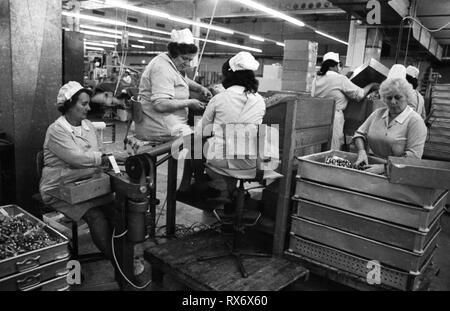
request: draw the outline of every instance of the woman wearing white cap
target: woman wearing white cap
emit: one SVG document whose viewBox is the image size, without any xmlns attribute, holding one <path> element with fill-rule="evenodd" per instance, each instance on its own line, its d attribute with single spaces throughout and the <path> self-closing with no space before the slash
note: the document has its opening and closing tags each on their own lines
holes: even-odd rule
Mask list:
<svg viewBox="0 0 450 311">
<path fill-rule="evenodd" d="M 253 124 L 257 125 L 261 124 L 265 113 L 265 102 L 261 95 L 257 94 L 258 88 L 258 81 L 255 77 L 254 71 L 258 69 L 259 64 L 251 54 L 247 52 L 240 52 L 226 61 L 222 67 L 222 85 L 226 89 L 212 98 L 203 115 L 201 125 L 203 134 L 209 134 L 213 129 L 213 136 L 208 141 L 207 161 L 215 167 L 227 169 L 235 169 L 242 170 L 256 168 L 256 160 L 250 159 L 227 159 L 223 156 L 226 143 L 224 139 L 223 132 L 219 130 L 226 124 Z M 234 179 L 225 179 L 230 193 L 235 189 L 236 183 Z"/>
<path fill-rule="evenodd" d="M 198 48 L 194 43 L 193 35 L 189 29 L 178 30 L 172 30 L 171 41 L 167 46 L 168 52 L 159 54 L 148 65 L 142 75 L 139 88 L 139 93 L 142 105 L 143 117 L 141 122 L 136 123 L 135 130 L 138 139 L 155 143 L 163 143 L 174 139 L 174 137 L 191 135 L 193 132 L 188 124 L 188 117 L 189 109 L 196 111 L 202 111 L 206 104 L 198 99 L 190 99 L 190 90 L 200 93 L 205 101 L 209 100 L 212 96 L 211 92 L 206 88 L 188 78 L 185 72 L 198 52 Z M 204 197 L 216 197 L 221 194 L 218 190 L 208 187 L 204 173 L 204 168 L 202 160 L 190 160 L 186 159 L 179 196 L 180 197 L 187 192 L 191 198 L 197 194 Z M 190 185 L 192 172 L 195 177 L 195 183 Z"/>
<path fill-rule="evenodd" d="M 378 83 L 372 83 L 363 88 L 359 87 L 353 83 L 345 76 L 340 73 L 342 65 L 339 59 L 339 53 L 329 52 L 324 55 L 322 64 L 317 76 L 313 81 L 311 95 L 317 97 L 335 99 L 335 111 L 331 145 L 331 149 L 339 151 L 344 143 L 344 115 L 343 111 L 347 106 L 349 98 L 357 101 L 361 101 L 365 97 L 373 90 L 374 90 L 378 87 Z"/>
<path fill-rule="evenodd" d="M 417 89 L 418 85 L 418 83 L 419 69 L 413 66 L 408 66 L 406 69 L 406 77 L 407 81 L 413 86 L 415 96 L 413 96 L 412 101 L 411 103 L 407 103 L 424 119 L 426 118 L 426 114 L 423 95 L 421 95 Z"/>
<path fill-rule="evenodd" d="M 48 191 L 58 188 L 62 182 L 71 182 L 84 177 L 90 177 L 96 173 L 101 165 L 107 163 L 107 156 L 102 154 L 99 148 L 100 144 L 94 127 L 91 122 L 87 120 L 87 114 L 90 110 L 90 90 L 84 88 L 77 82 L 72 81 L 62 86 L 59 91 L 56 104 L 62 115 L 54 123 L 50 125 L 47 131 L 43 148 L 44 156 L 44 165 L 40 182 L 40 191 L 43 202 L 77 222 L 82 218 L 88 224 L 92 238 L 95 244 L 105 255 L 108 259 L 113 260 L 110 241 L 112 232 L 109 223 L 111 206 L 97 206 L 95 199 L 75 205 L 70 205 L 49 195 Z M 111 196 L 110 201 L 114 200 Z"/>
</svg>

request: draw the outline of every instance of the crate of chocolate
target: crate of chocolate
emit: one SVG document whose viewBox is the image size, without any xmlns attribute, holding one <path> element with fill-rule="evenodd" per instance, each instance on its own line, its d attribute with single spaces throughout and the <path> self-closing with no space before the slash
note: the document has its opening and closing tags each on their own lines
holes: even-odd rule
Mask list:
<svg viewBox="0 0 450 311">
<path fill-rule="evenodd" d="M 60 277 L 64 270 L 64 264 L 61 262 L 69 260 L 70 255 L 67 238 L 21 208 L 15 205 L 0 206 L 0 289 L 7 290 L 23 289 L 32 285 L 37 287 L 39 281 L 48 281 L 44 278 L 49 278 Z M 30 281 L 31 276 L 37 276 L 35 281 Z M 21 276 L 13 282 L 10 280 L 16 276 Z M 53 272 L 48 273 L 49 270 Z M 16 288 L 12 289 L 11 286 Z"/>
<path fill-rule="evenodd" d="M 357 159 L 357 154 L 332 150 L 329 151 L 301 157 L 297 158 L 299 162 L 298 173 L 298 178 L 323 184 L 329 186 L 365 194 L 376 197 L 431 209 L 445 192 L 445 189 L 437 189 L 391 183 L 386 175 L 379 175 L 366 172 L 359 168 L 352 168 Z M 375 157 L 369 157 L 369 164 L 382 164 L 387 163 L 383 160 Z"/>
</svg>

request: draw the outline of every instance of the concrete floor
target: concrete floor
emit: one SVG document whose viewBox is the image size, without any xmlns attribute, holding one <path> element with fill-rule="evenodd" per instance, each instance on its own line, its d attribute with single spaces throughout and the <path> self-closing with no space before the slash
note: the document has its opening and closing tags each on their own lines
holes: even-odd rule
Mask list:
<svg viewBox="0 0 450 311">
<path fill-rule="evenodd" d="M 434 259 L 434 263 L 440 268 L 440 272 L 431 283 L 430 290 L 435 291 L 445 291 L 450 290 L 450 215 L 445 213 L 442 219 L 442 230 L 438 242 L 439 247 Z M 72 289 L 73 290 L 97 290 L 101 284 L 113 281 L 114 277 L 112 267 L 110 263 L 106 261 L 90 263 L 82 264 L 82 271 L 84 278 L 83 284 Z M 212 214 L 184 204 L 177 201 L 177 225 L 180 225 L 180 230 L 184 228 L 194 226 L 201 230 L 209 225 L 213 225 L 216 221 Z M 289 290 L 301 290 L 306 291 L 353 290 L 345 286 L 317 276 L 311 275 L 308 282 L 299 282 L 290 287 Z M 105 149 L 110 151 L 115 150 L 123 150 L 123 140 L 126 128 L 125 123 L 120 122 L 116 122 L 116 143 L 104 145 Z M 163 203 L 165 198 L 165 192 L 167 173 L 167 167 L 164 163 L 158 170 L 157 198 Z M 180 284 L 166 277 L 164 283 L 164 288 L 159 288 L 151 284 L 144 289 L 148 291 L 165 290 L 181 290 L 186 289 Z M 96 251 L 95 247 L 91 242 L 89 234 L 80 237 L 80 253 Z M 143 250 L 155 243 L 164 243 L 164 237 L 159 237 L 154 241 L 149 241 L 136 245 L 135 250 L 136 257 L 142 258 Z M 160 205 L 157 209 L 159 220 L 157 226 L 157 236 L 162 236 L 165 232 L 163 227 L 165 223 L 165 211 Z M 151 270 L 148 263 L 143 260 L 145 269 L 143 273 L 138 277 L 140 285 L 147 283 L 151 278 Z M 225 189 L 223 182 L 219 179 L 214 179 L 212 185 L 221 189 Z M 183 164 L 179 162 L 179 178 L 180 178 Z M 104 139 L 107 140 L 109 134 L 105 133 Z M 130 290 L 134 289 L 130 285 Z"/>
</svg>

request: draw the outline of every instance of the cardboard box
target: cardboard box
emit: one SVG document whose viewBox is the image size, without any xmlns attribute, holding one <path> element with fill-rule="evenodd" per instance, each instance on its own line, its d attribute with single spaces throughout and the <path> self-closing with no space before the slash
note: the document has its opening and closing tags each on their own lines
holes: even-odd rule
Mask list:
<svg viewBox="0 0 450 311">
<path fill-rule="evenodd" d="M 316 70 L 316 61 L 310 60 L 295 60 L 287 59 L 283 61 L 283 70 L 292 70 L 290 71 L 297 70 L 302 71 L 315 72 Z"/>
<path fill-rule="evenodd" d="M 298 81 L 286 80 L 282 80 L 282 90 L 291 91 L 295 91 L 310 92 L 311 90 L 311 83 L 309 83 L 305 80 Z"/>
<path fill-rule="evenodd" d="M 59 189 L 59 195 L 61 199 L 70 204 L 75 204 L 79 203 L 95 198 L 102 196 L 111 192 L 110 177 L 104 173 L 100 173 L 88 179 L 72 182 L 65 184 L 61 185 Z"/>
<path fill-rule="evenodd" d="M 286 60 L 304 60 L 311 61 L 315 62 L 317 59 L 317 52 L 299 51 L 294 50 L 290 50 L 288 51 L 284 51 L 283 59 Z"/>
<path fill-rule="evenodd" d="M 274 91 L 280 91 L 281 89 L 282 80 L 280 79 L 271 79 L 261 78 L 257 78 L 259 81 L 259 86 L 258 90 L 261 92 Z"/>
<path fill-rule="evenodd" d="M 281 80 L 286 80 L 297 81 L 306 80 L 311 82 L 313 78 L 313 72 L 302 71 L 298 71 L 284 70 L 283 73 L 283 79 Z"/>
<path fill-rule="evenodd" d="M 282 75 L 283 68 L 282 66 L 277 64 L 272 64 L 274 65 L 264 65 L 263 70 L 263 78 L 272 79 L 281 79 Z"/>
</svg>

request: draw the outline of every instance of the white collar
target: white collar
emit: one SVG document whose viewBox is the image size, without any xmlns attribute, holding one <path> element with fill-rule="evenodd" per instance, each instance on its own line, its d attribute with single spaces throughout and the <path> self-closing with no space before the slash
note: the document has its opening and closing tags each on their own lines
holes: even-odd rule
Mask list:
<svg viewBox="0 0 450 311">
<path fill-rule="evenodd" d="M 66 116 L 61 116 L 55 121 L 58 123 L 71 133 L 75 132 L 74 131 L 72 127 L 65 117 Z M 90 131 L 90 128 L 85 120 L 83 120 L 81 121 L 81 125 L 86 131 Z"/>
<path fill-rule="evenodd" d="M 239 94 L 244 93 L 245 89 L 245 87 L 238 85 L 234 85 L 229 87 L 226 89 Z"/>
<path fill-rule="evenodd" d="M 326 75 L 330 75 L 328 74 L 335 75 L 341 75 L 341 74 L 331 70 L 328 70 L 326 73 Z"/>
<path fill-rule="evenodd" d="M 398 123 L 402 124 L 404 123 L 406 119 L 413 110 L 412 109 L 410 106 L 408 106 L 393 120 L 396 121 Z M 388 117 L 389 113 L 389 110 L 388 107 L 382 117 L 383 119 Z"/>
</svg>

